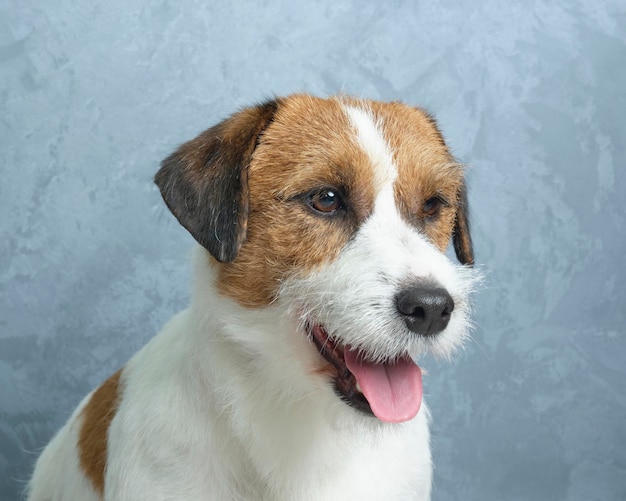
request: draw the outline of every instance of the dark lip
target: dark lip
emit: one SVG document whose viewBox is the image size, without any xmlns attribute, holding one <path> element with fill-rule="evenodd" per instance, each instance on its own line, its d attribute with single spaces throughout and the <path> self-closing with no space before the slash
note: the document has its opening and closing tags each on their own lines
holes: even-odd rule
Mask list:
<svg viewBox="0 0 626 501">
<path fill-rule="evenodd" d="M 337 395 L 344 403 L 365 414 L 374 417 L 374 415 L 366 398 L 361 392 L 357 390 L 355 376 L 350 372 L 345 363 L 343 350 L 328 334 L 323 326 L 307 324 L 306 329 L 309 336 L 313 341 L 318 351 L 324 358 L 335 370 L 335 375 L 333 378 L 333 384 L 334 390 Z"/>
</svg>

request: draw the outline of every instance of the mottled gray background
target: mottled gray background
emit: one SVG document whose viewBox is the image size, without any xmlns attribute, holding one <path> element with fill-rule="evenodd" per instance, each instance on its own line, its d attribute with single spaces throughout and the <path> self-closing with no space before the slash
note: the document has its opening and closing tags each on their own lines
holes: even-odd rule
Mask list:
<svg viewBox="0 0 626 501">
<path fill-rule="evenodd" d="M 145 343 L 170 315 L 187 304 L 189 273 L 186 257 L 193 242 L 168 213 L 150 180 L 160 160 L 177 145 L 243 105 L 298 90 L 323 95 L 341 92 L 424 105 L 435 114 L 455 154 L 469 165 L 477 260 L 489 275 L 486 288 L 478 295 L 475 338 L 453 363 L 427 360 L 426 390 L 434 417 L 435 500 L 626 500 L 626 287 L 625 245 L 626 139 L 626 4 L 625 0 L 489 1 L 385 1 L 332 0 L 328 2 L 160 0 L 0 0 L 0 487 L 1 501 L 17 500 L 37 453 L 82 397 Z"/>
</svg>

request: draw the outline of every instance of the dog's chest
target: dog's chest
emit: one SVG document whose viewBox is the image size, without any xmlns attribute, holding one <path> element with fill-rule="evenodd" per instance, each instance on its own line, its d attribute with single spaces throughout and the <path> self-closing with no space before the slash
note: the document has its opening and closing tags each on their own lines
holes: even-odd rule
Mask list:
<svg viewBox="0 0 626 501">
<path fill-rule="evenodd" d="M 312 434 L 303 422 L 301 441 L 275 435 L 276 430 L 253 430 L 256 438 L 249 436 L 225 444 L 222 434 L 220 448 L 227 445 L 228 454 L 208 458 L 212 468 L 209 475 L 215 474 L 215 484 L 208 482 L 209 499 L 214 499 L 215 491 L 211 486 L 220 485 L 222 499 L 295 500 L 341 500 L 350 499 L 373 500 L 387 499 L 402 500 L 428 500 L 430 492 L 431 473 L 427 416 L 426 407 L 422 415 L 401 430 L 388 435 L 380 430 L 367 432 L 361 427 L 337 429 L 321 426 Z"/>
</svg>

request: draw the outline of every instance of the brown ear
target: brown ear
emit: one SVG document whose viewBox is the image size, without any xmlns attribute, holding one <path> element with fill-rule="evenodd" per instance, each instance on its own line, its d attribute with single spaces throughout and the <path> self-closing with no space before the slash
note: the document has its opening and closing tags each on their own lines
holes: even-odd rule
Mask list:
<svg viewBox="0 0 626 501">
<path fill-rule="evenodd" d="M 249 193 L 247 180 L 249 164 L 261 133 L 270 123 L 278 106 L 277 101 L 269 101 L 259 106 L 242 110 L 183 145 L 163 161 L 154 181 L 160 189 L 164 201 L 183 227 L 220 262 L 230 262 L 235 258 L 246 237 L 249 202 Z"/>
<path fill-rule="evenodd" d="M 456 218 L 453 234 L 453 243 L 456 255 L 459 261 L 463 264 L 470 265 L 474 265 L 474 256 L 470 230 L 467 190 L 464 183 L 460 190 Z"/>
</svg>

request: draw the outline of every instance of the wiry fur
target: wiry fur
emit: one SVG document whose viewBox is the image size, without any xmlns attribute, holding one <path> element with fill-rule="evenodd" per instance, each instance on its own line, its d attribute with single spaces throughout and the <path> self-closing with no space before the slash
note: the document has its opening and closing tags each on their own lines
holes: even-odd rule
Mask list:
<svg viewBox="0 0 626 501">
<path fill-rule="evenodd" d="M 219 125 L 181 148 L 167 165 L 166 191 L 175 191 L 182 178 L 172 178 L 180 165 L 189 180 L 224 176 L 224 172 L 205 176 L 201 150 L 205 145 L 221 159 L 237 158 L 239 179 L 250 177 L 250 214 L 237 212 L 237 226 L 230 229 L 228 215 L 219 221 L 230 241 L 195 249 L 194 288 L 191 307 L 174 317 L 122 370 L 105 447 L 106 470 L 85 470 L 77 440 L 93 394 L 87 397 L 40 457 L 31 481 L 30 501 L 301 500 L 429 500 L 432 472 L 429 442 L 429 411 L 424 404 L 415 419 L 399 424 L 384 423 L 345 404 L 336 394 L 329 377 L 329 366 L 307 335 L 307 324 L 322 323 L 335 343 L 359 348 L 366 359 L 381 361 L 428 352 L 446 356 L 467 337 L 469 326 L 469 297 L 477 277 L 470 268 L 453 264 L 443 253 L 455 223 L 454 200 L 443 210 L 440 224 L 412 224 L 423 219 L 415 209 L 434 193 L 449 196 L 464 189 L 459 171 L 429 118 L 398 104 L 383 105 L 352 100 L 319 100 L 299 95 L 265 108 L 260 114 L 251 109 L 237 116 L 258 146 L 254 153 L 246 141 L 244 154 L 220 151 L 237 132 L 235 119 Z M 343 225 L 315 219 L 291 194 L 332 177 L 339 167 L 317 157 L 331 148 L 318 148 L 315 128 L 302 116 L 305 112 L 335 131 L 335 137 L 323 136 L 348 160 L 350 191 L 361 194 L 357 214 Z M 419 279 L 444 286 L 456 305 L 446 330 L 427 339 L 410 332 L 396 310 L 395 297 L 400 288 Z M 408 116 L 426 133 L 417 167 L 402 158 L 417 158 L 405 138 L 402 125 Z M 203 221 L 185 219 L 186 196 L 172 195 L 168 203 L 182 224 L 207 237 Z M 294 154 L 276 151 L 281 142 L 296 151 L 300 140 L 315 179 L 306 171 L 290 171 Z M 301 260 L 275 244 L 281 232 L 295 239 L 303 226 L 307 232 L 298 242 Z M 436 187 L 415 191 L 408 185 L 417 178 Z M 88 479 L 103 474 L 104 488 L 101 492 Z M 472 261 L 470 236 L 466 236 L 463 251 Z M 208 181 L 204 182 L 189 193 L 210 192 Z M 302 127 L 292 140 L 284 133 Z M 193 208 L 201 215 L 217 209 Z M 341 242 L 341 248 L 323 248 Z"/>
<path fill-rule="evenodd" d="M 346 247 L 339 258 L 324 268 L 306 277 L 286 280 L 281 294 L 289 297 L 300 313 L 302 324 L 319 323 L 324 325 L 332 337 L 337 337 L 342 344 L 361 348 L 369 360 L 381 362 L 407 352 L 415 358 L 424 352 L 446 357 L 462 344 L 469 332 L 470 312 L 469 296 L 477 285 L 478 275 L 470 268 L 453 264 L 447 257 L 400 219 L 394 209 L 383 207 L 384 192 L 373 214 L 362 226 L 357 235 Z M 443 285 L 455 301 L 455 312 L 447 328 L 437 336 L 427 338 L 411 334 L 396 313 L 395 293 L 416 277 Z"/>
</svg>

